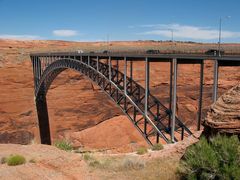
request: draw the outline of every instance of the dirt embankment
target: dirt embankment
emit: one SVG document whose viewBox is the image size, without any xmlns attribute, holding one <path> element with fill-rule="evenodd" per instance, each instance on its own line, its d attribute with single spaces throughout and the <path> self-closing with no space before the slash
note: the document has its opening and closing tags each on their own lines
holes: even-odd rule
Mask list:
<svg viewBox="0 0 240 180">
<path fill-rule="evenodd" d="M 52 85 L 47 95 L 52 138 L 57 139 L 64 137 L 72 137 L 77 145 L 94 148 L 105 148 L 110 145 L 108 148 L 118 148 L 124 146 L 128 147 L 130 143 L 142 144 L 142 138 L 125 117 L 118 115 L 123 115 L 121 111 L 108 98 L 108 97 L 87 79 L 78 73 L 71 71 L 66 71 L 59 75 Z M 27 144 L 33 140 L 38 141 L 38 133 L 37 120 L 34 101 L 32 68 L 29 57 L 29 53 L 35 51 L 63 51 L 80 49 L 89 50 L 99 50 L 106 49 L 106 44 L 102 43 L 85 43 L 54 41 L 16 41 L 0 40 L 0 113 L 0 143 L 18 143 Z M 182 119 L 189 125 L 195 124 L 197 115 L 199 77 L 199 65 L 179 65 L 178 90 L 178 115 Z M 168 107 L 169 85 L 169 64 L 165 63 L 151 63 L 150 81 L 151 93 L 158 97 Z M 220 68 L 219 90 L 221 94 L 235 84 L 240 81 L 239 68 Z M 136 48 L 141 49 L 169 48 L 171 44 L 167 43 L 141 42 L 111 42 L 111 49 L 130 50 Z M 212 81 L 212 75 L 213 67 L 211 62 L 205 63 L 204 96 L 204 113 L 211 103 Z M 134 69 L 133 74 L 134 79 L 141 84 L 144 84 L 144 63 L 140 62 L 133 62 Z M 201 47 L 202 49 L 212 45 L 179 43 L 176 47 L 183 48 L 191 47 L 191 49 Z M 235 45 L 235 50 L 240 47 L 239 45 Z M 119 69 L 124 69 L 122 63 Z M 107 141 L 102 140 L 107 138 Z"/>
<path fill-rule="evenodd" d="M 199 140 L 193 137 L 189 137 L 183 141 L 173 144 L 165 145 L 163 150 L 155 151 L 148 150 L 148 153 L 141 155 L 137 155 L 136 152 L 132 153 L 128 153 L 112 154 L 95 152 L 82 154 L 78 152 L 67 152 L 57 149 L 56 147 L 37 144 L 29 145 L 0 144 L 0 158 L 1 162 L 0 167 L 0 179 L 40 179 L 87 179 L 91 180 L 104 179 L 120 179 L 118 180 L 127 179 L 177 179 L 176 171 L 178 166 L 179 161 L 188 146 L 198 141 Z M 10 155 L 15 155 L 17 154 L 22 156 L 26 159 L 26 163 L 18 166 L 9 166 L 1 160 L 8 158 Z M 199 136 L 200 132 L 194 135 Z"/>
</svg>

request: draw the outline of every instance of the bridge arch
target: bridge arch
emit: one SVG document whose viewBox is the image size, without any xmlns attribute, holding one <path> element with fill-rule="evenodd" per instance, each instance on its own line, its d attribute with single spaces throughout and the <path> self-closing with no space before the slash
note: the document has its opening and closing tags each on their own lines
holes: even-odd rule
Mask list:
<svg viewBox="0 0 240 180">
<path fill-rule="evenodd" d="M 71 69 L 79 72 L 98 85 L 117 105 L 127 116 L 149 144 L 153 144 L 155 140 L 153 140 L 155 136 L 158 143 L 159 138 L 163 138 L 167 143 L 169 140 L 165 133 L 170 133 L 168 119 L 171 112 L 159 102 L 160 101 L 149 93 L 148 98 L 148 113 L 144 113 L 145 103 L 145 89 L 142 87 L 131 78 L 128 77 L 123 73 L 112 67 L 110 63 L 106 64 L 99 61 L 98 57 L 94 60 L 90 60 L 88 56 L 88 60 L 84 62 L 83 60 L 72 58 L 60 58 L 47 65 L 35 86 L 35 98 L 38 116 L 40 133 L 41 143 L 46 144 L 51 144 L 51 140 L 47 104 L 46 95 L 53 80 L 62 72 L 67 69 Z M 191 133 L 185 125 L 177 118 L 176 125 L 176 131 L 180 129 L 183 133 L 185 129 L 189 134 Z"/>
</svg>

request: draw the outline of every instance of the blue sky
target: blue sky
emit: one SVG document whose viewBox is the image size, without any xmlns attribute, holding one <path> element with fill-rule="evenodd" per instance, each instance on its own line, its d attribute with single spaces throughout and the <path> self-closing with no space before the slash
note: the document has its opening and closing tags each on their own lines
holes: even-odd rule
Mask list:
<svg viewBox="0 0 240 180">
<path fill-rule="evenodd" d="M 173 32 L 173 36 L 174 40 L 194 41 L 203 42 L 218 42 L 218 38 L 219 18 L 223 17 L 222 26 L 222 42 L 240 42 L 240 1 L 238 0 L 117 0 L 84 0 L 86 1 L 78 0 L 0 0 L 0 38 L 21 39 L 54 39 L 63 40 L 86 41 L 127 40 L 170 40 Z M 227 19 L 226 16 L 232 16 Z"/>
</svg>

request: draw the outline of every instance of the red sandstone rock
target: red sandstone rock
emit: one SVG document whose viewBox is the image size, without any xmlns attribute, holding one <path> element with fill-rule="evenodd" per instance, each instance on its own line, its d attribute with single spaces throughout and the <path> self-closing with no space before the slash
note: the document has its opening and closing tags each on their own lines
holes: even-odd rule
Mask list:
<svg viewBox="0 0 240 180">
<path fill-rule="evenodd" d="M 19 135 L 19 132 L 33 134 L 36 141 L 38 140 L 38 125 L 34 100 L 33 81 L 32 67 L 29 57 L 29 52 L 44 51 L 64 51 L 80 49 L 87 50 L 100 50 L 104 48 L 104 43 L 86 43 L 55 41 L 24 41 L 0 40 L 0 143 L 30 143 L 32 136 Z M 96 131 L 104 131 L 109 132 L 108 127 L 96 125 L 117 115 L 123 115 L 116 105 L 95 85 L 78 73 L 71 71 L 65 71 L 57 77 L 53 83 L 48 93 L 47 97 L 52 138 L 55 140 L 67 133 L 72 133 L 81 131 L 85 129 L 92 128 Z M 197 121 L 197 112 L 196 108 L 198 103 L 199 65 L 179 65 L 178 90 L 178 116 L 189 126 L 194 125 Z M 168 107 L 169 87 L 169 64 L 165 63 L 151 63 L 150 68 L 150 83 L 151 93 L 156 96 Z M 240 78 L 238 75 L 240 71 L 239 67 L 235 68 L 220 68 L 220 83 L 219 92 L 222 93 L 238 82 Z M 160 48 L 168 48 L 172 45 L 167 43 L 147 42 L 113 42 L 111 47 L 113 50 L 122 49 L 133 50 L 153 47 Z M 205 65 L 209 69 L 205 69 L 204 106 L 205 111 L 211 103 L 211 94 L 212 90 L 211 83 L 213 66 L 211 62 L 207 61 Z M 144 62 L 133 62 L 134 68 L 133 77 L 136 81 L 144 86 Z M 131 132 L 134 127 L 129 122 L 121 126 L 123 131 L 113 131 L 113 136 L 117 138 L 119 132 Z M 192 44 L 190 48 L 204 49 L 215 44 Z M 180 43 L 175 45 L 183 50 L 190 47 L 187 43 Z M 143 142 L 140 134 L 136 139 L 137 143 Z M 228 47 L 238 49 L 240 45 L 233 45 Z M 120 63 L 120 70 L 123 71 L 123 63 Z M 128 139 L 125 145 L 128 145 L 129 141 Z M 186 108 L 187 103 L 190 108 Z M 104 138 L 99 135 L 99 139 Z M 21 137 L 28 137 L 22 139 Z"/>
<path fill-rule="evenodd" d="M 238 84 L 238 85 L 229 90 L 228 92 L 223 95 L 213 104 L 208 112 L 206 119 L 205 117 L 204 126 L 207 128 L 209 128 L 215 132 L 217 132 L 229 134 L 240 134 L 240 84 Z"/>
</svg>

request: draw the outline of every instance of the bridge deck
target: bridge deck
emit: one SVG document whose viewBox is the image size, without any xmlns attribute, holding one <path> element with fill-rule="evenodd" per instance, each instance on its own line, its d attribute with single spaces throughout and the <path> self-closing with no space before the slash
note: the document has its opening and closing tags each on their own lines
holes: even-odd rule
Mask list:
<svg viewBox="0 0 240 180">
<path fill-rule="evenodd" d="M 110 56 L 110 57 L 115 58 L 125 58 L 123 57 L 131 58 L 139 60 L 144 60 L 145 58 L 149 58 L 155 60 L 155 61 L 170 60 L 175 58 L 181 61 L 182 60 L 187 60 L 185 59 L 192 60 L 210 60 L 229 61 L 240 61 L 240 55 L 222 55 L 221 57 L 217 56 L 208 55 L 204 54 L 157 54 L 137 53 L 113 53 L 115 52 L 109 53 L 86 53 L 68 52 L 55 52 L 51 53 L 33 53 L 29 55 L 32 56 L 79 56 L 106 57 L 106 58 Z"/>
</svg>

